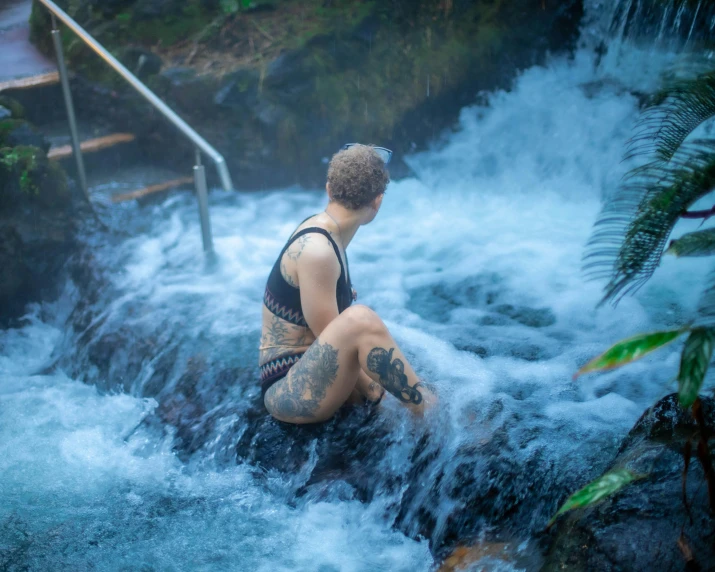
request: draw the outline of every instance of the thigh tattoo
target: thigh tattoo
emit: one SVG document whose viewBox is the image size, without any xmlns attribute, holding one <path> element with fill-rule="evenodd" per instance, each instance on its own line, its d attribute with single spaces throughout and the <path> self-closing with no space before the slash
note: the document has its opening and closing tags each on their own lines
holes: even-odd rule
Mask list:
<svg viewBox="0 0 715 572">
<path fill-rule="evenodd" d="M 399 358 L 391 359 L 395 348 L 391 348 L 389 352 L 382 348 L 376 347 L 371 350 L 367 357 L 367 366 L 370 371 L 377 374 L 383 387 L 401 401 L 407 403 L 418 405 L 422 403 L 423 398 L 419 388 L 423 385 L 420 381 L 412 387 L 409 386 L 407 376 L 404 372 L 404 364 Z"/>
<path fill-rule="evenodd" d="M 266 394 L 267 401 L 274 410 L 282 416 L 310 418 L 314 417 L 319 407 L 320 403 L 325 397 L 328 389 L 336 380 L 338 369 L 338 350 L 327 343 L 322 344 L 317 340 L 291 369 L 285 382 L 273 385 Z"/>
</svg>

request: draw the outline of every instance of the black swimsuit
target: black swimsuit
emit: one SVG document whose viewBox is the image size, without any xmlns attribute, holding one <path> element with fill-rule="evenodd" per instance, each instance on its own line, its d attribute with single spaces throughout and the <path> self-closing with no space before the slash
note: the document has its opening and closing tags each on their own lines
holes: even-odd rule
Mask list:
<svg viewBox="0 0 715 572">
<path fill-rule="evenodd" d="M 328 231 L 319 227 L 309 227 L 297 232 L 286 244 L 279 255 L 269 275 L 264 295 L 264 304 L 273 314 L 293 324 L 307 328 L 308 325 L 303 314 L 300 296 L 300 289 L 288 283 L 281 274 L 280 266 L 282 257 L 293 242 L 302 236 L 314 233 L 322 234 L 329 240 L 334 249 L 340 265 L 341 271 L 336 286 L 336 295 L 339 314 L 350 306 L 353 300 L 352 288 L 349 275 L 349 268 L 344 267 L 339 248 Z M 260 366 L 262 395 L 264 395 L 270 387 L 285 376 L 293 365 L 298 362 L 304 352 L 298 352 L 274 359 Z M 345 261 L 347 266 L 347 254 Z"/>
</svg>

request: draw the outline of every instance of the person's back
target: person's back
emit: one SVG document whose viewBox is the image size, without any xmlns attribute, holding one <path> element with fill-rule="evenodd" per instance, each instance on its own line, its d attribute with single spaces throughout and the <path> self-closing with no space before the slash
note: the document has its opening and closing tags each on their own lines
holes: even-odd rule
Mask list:
<svg viewBox="0 0 715 572">
<path fill-rule="evenodd" d="M 277 258 L 267 281 L 263 303 L 263 324 L 259 358 L 264 403 L 271 414 L 279 420 L 297 423 L 317 422 L 330 418 L 345 402 L 379 402 L 385 389 L 418 412 L 423 409 L 426 392 L 380 319 L 372 310 L 363 306 L 350 306 L 354 298 L 345 250 L 360 226 L 371 222 L 379 210 L 389 177 L 384 160 L 371 147 L 356 145 L 337 154 L 330 163 L 327 189 L 330 201 L 326 210 L 304 221 L 291 236 Z"/>
<path fill-rule="evenodd" d="M 342 313 L 353 302 L 353 293 L 347 268 L 347 257 L 334 238 L 326 223 L 327 213 L 321 213 L 303 221 L 290 237 L 273 266 L 264 291 L 263 326 L 259 359 L 262 375 L 261 381 L 264 388 L 282 374 L 293 356 L 301 356 L 315 340 L 315 336 L 308 326 L 303 313 L 298 265 L 302 256 L 304 264 L 307 260 L 325 260 L 334 272 L 335 268 L 331 258 L 339 265 L 340 273 L 336 281 L 335 291 L 338 313 Z"/>
</svg>

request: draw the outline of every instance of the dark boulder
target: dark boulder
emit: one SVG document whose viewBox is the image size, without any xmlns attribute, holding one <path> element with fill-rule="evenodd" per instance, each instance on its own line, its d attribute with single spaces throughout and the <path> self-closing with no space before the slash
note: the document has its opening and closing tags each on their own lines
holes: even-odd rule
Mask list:
<svg viewBox="0 0 715 572">
<path fill-rule="evenodd" d="M 647 570 L 671 571 L 715 569 L 715 521 L 709 508 L 707 487 L 702 467 L 696 456 L 699 429 L 690 412 L 679 406 L 676 394 L 664 398 L 643 415 L 625 439 L 612 467 L 625 467 L 649 477 L 632 484 L 592 508 L 574 511 L 561 519 L 545 542 L 549 543 L 549 551 L 543 571 L 568 570 L 576 571 Z M 687 508 L 683 498 L 684 447 L 690 439 L 693 443 L 693 454 L 687 478 Z M 715 398 L 701 398 L 706 425 L 711 433 L 715 427 Z"/>
<path fill-rule="evenodd" d="M 0 282 L 0 326 L 5 326 L 22 315 L 27 303 L 52 298 L 63 285 L 62 272 L 66 261 L 77 250 L 76 233 L 79 220 L 87 215 L 83 199 L 75 194 L 59 164 L 49 161 L 46 154 L 48 146 L 43 136 L 36 131 L 33 126 L 21 119 L 0 120 L 0 266 L 3 270 Z M 13 116 L 22 116 L 22 108 L 6 97 L 1 102 L 13 111 Z"/>
<path fill-rule="evenodd" d="M 117 57 L 129 70 L 142 80 L 155 75 L 161 71 L 163 64 L 162 60 L 158 55 L 147 49 L 141 47 L 131 46 L 127 46 L 119 51 Z"/>
</svg>

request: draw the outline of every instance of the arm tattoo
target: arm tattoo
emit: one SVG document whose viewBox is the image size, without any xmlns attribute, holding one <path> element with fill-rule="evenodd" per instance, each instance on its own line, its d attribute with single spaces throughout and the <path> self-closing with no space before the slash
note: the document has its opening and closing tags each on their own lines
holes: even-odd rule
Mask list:
<svg viewBox="0 0 715 572">
<path fill-rule="evenodd" d="M 399 358 L 391 359 L 395 348 L 391 348 L 389 352 L 382 348 L 376 347 L 371 350 L 367 357 L 367 365 L 369 370 L 379 376 L 379 379 L 384 388 L 404 403 L 408 403 L 418 405 L 422 403 L 423 397 L 418 388 L 423 385 L 420 381 L 412 387 L 409 386 L 407 376 L 404 372 L 404 364 Z"/>
<path fill-rule="evenodd" d="M 317 340 L 291 370 L 284 383 L 275 384 L 266 392 L 266 400 L 271 409 L 282 417 L 289 418 L 314 418 L 321 401 L 325 398 L 328 388 L 336 381 L 338 369 L 338 350 L 334 348 L 328 343 L 322 344 Z"/>
<path fill-rule="evenodd" d="M 299 286 L 292 278 L 288 272 L 288 271 L 285 264 L 281 259 L 280 268 L 281 274 L 285 281 L 290 285 L 296 288 L 300 287 Z"/>
<path fill-rule="evenodd" d="M 294 262 L 297 262 L 304 250 L 306 246 L 310 241 L 311 239 L 310 235 L 303 235 L 297 239 L 294 243 L 290 245 L 284 256 L 286 256 Z M 298 288 L 299 286 L 296 282 L 290 275 L 288 272 L 285 262 L 281 258 L 280 267 L 281 275 L 289 285 Z"/>
<path fill-rule="evenodd" d="M 311 239 L 310 235 L 303 235 L 296 240 L 289 248 L 286 252 L 287 257 L 293 261 L 297 261 L 305 248 L 305 246 L 309 243 Z"/>
</svg>

